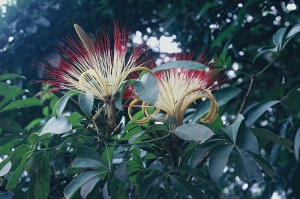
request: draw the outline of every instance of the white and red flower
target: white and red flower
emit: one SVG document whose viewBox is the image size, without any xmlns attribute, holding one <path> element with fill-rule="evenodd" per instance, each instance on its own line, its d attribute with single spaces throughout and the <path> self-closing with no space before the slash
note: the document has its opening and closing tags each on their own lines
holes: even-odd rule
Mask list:
<svg viewBox="0 0 300 199">
<path fill-rule="evenodd" d="M 137 70 L 150 70 L 144 67 L 141 67 L 144 61 L 141 57 L 145 52 L 143 45 L 134 48 L 127 61 L 126 56 L 128 48 L 128 31 L 116 22 L 114 24 L 114 45 L 112 50 L 108 33 L 104 29 L 101 37 L 98 34 L 96 38 L 89 37 L 78 25 L 74 25 L 80 39 L 74 40 L 70 38 L 65 39 L 68 45 L 65 45 L 59 49 L 66 58 L 61 61 L 58 68 L 46 67 L 46 75 L 51 80 L 41 82 L 51 84 L 64 89 L 75 90 L 81 92 L 90 92 L 97 98 L 104 101 L 107 105 L 112 102 L 119 87 L 129 74 Z"/>
<path fill-rule="evenodd" d="M 167 116 L 172 116 L 176 121 L 176 127 L 182 124 L 184 116 L 186 110 L 190 105 L 194 101 L 201 98 L 207 98 L 211 101 L 211 105 L 210 110 L 206 117 L 200 120 L 204 123 L 209 123 L 213 122 L 216 118 L 218 113 L 218 106 L 216 101 L 210 91 L 218 87 L 217 82 L 220 78 L 219 74 L 215 71 L 213 67 L 209 66 L 204 70 L 194 70 L 181 68 L 179 69 L 170 69 L 162 71 L 156 72 L 155 76 L 158 82 L 159 88 L 159 96 L 157 101 L 155 102 L 154 107 L 158 110 L 162 110 L 167 114 L 163 119 L 167 118 Z M 193 54 L 182 53 L 174 56 L 171 60 L 179 61 L 180 60 L 192 60 Z M 147 112 L 148 108 L 142 108 L 142 109 L 147 117 L 141 120 L 134 120 L 130 113 L 131 109 L 129 107 L 129 114 L 135 122 L 143 122 L 148 121 L 152 119 L 150 114 Z M 201 63 L 205 62 L 204 60 L 204 56 L 200 56 L 196 61 Z M 136 98 L 129 106 L 133 108 L 138 101 Z M 143 106 L 150 106 L 144 103 Z M 129 96 L 128 92 L 126 96 Z M 159 113 L 156 110 L 155 113 Z"/>
</svg>

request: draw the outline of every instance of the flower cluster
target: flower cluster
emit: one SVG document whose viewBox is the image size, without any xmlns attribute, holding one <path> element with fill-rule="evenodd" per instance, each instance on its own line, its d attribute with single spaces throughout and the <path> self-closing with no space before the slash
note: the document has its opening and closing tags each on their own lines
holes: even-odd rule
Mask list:
<svg viewBox="0 0 300 199">
<path fill-rule="evenodd" d="M 160 112 L 161 109 L 167 114 L 162 118 L 157 121 L 164 121 L 169 115 L 176 119 L 176 127 L 182 124 L 185 112 L 192 102 L 198 99 L 204 98 L 208 98 L 211 103 L 210 111 L 205 118 L 201 119 L 201 122 L 205 123 L 209 123 L 213 122 L 216 118 L 218 114 L 218 107 L 217 103 L 211 93 L 211 91 L 217 87 L 217 81 L 219 78 L 219 76 L 213 68 L 208 66 L 205 70 L 199 70 L 185 69 L 183 65 L 183 68 L 177 69 L 177 68 L 160 71 L 156 72 L 155 74 L 159 87 L 159 95 L 158 99 L 154 105 L 156 109 L 155 114 Z M 140 100 L 136 99 L 130 104 L 128 112 L 132 120 L 138 123 L 142 123 L 146 121 L 153 120 L 158 120 L 150 116 L 147 108 L 144 108 L 149 105 L 145 102 L 142 109 L 146 116 L 146 117 L 140 120 L 134 119 L 131 115 L 131 108 Z M 177 61 L 182 60 L 192 60 L 193 54 L 191 53 L 187 54 L 183 53 L 174 56 L 171 60 Z M 206 64 L 203 55 L 196 59 L 197 62 Z M 129 96 L 129 93 L 126 93 L 126 96 Z M 128 91 L 132 91 L 132 89 Z"/>
<path fill-rule="evenodd" d="M 159 120 L 161 121 L 171 116 L 176 120 L 176 126 L 182 125 L 185 112 L 192 102 L 203 97 L 209 99 L 211 103 L 210 109 L 205 118 L 200 121 L 204 123 L 210 123 L 215 120 L 218 114 L 218 105 L 210 91 L 217 87 L 216 83 L 219 77 L 214 68 L 209 66 L 204 70 L 198 70 L 186 69 L 184 65 L 181 69 L 176 68 L 159 71 L 154 74 L 149 68 L 142 66 L 151 61 L 148 60 L 144 61 L 141 57 L 145 52 L 143 45 L 134 48 L 128 60 L 126 61 L 128 31 L 115 22 L 114 27 L 114 46 L 112 51 L 110 44 L 110 40 L 106 31 L 102 31 L 102 36 L 98 36 L 94 39 L 88 36 L 81 27 L 75 24 L 75 29 L 79 37 L 77 41 L 67 37 L 68 46 L 61 47 L 61 51 L 67 58 L 60 61 L 58 69 L 47 67 L 46 74 L 52 79 L 44 82 L 64 88 L 81 92 L 90 92 L 97 98 L 103 101 L 108 105 L 114 103 L 114 98 L 121 85 L 130 74 L 136 71 L 147 71 L 154 75 L 157 81 L 159 89 L 158 101 L 151 105 L 141 101 L 137 95 L 131 95 L 134 91 L 134 87 L 130 85 L 125 93 L 124 98 L 129 98 L 133 99 L 128 108 L 129 116 L 134 122 L 141 123 L 154 119 L 148 111 L 147 107 L 152 106 L 156 108 L 154 114 L 159 113 L 162 109 L 166 115 Z M 146 117 L 139 120 L 133 118 L 131 114 L 131 108 L 137 106 L 137 103 L 141 103 L 142 109 Z M 185 53 L 175 54 L 171 61 L 187 60 L 191 61 L 193 57 L 193 53 Z M 194 61 L 208 65 L 203 55 Z"/>
</svg>

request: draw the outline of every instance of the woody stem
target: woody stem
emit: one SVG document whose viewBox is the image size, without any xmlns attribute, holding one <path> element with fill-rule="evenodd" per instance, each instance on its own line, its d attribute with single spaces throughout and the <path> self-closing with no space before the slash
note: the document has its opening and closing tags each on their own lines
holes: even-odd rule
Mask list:
<svg viewBox="0 0 300 199">
<path fill-rule="evenodd" d="M 108 139 L 110 138 L 112 133 L 114 130 L 116 122 L 116 110 L 115 103 L 113 101 L 108 104 L 107 105 L 107 114 L 106 127 L 106 131 L 105 138 Z"/>
</svg>

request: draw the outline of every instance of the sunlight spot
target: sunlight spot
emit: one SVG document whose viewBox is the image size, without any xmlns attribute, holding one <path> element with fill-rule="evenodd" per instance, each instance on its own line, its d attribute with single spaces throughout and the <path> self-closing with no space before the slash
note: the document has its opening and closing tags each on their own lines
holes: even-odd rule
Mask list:
<svg viewBox="0 0 300 199">
<path fill-rule="evenodd" d="M 8 42 L 10 42 L 14 40 L 14 37 L 9 37 L 8 40 Z"/>
<path fill-rule="evenodd" d="M 287 4 L 287 9 L 290 11 L 296 10 L 297 6 L 296 5 L 292 0 L 291 2 Z"/>
<path fill-rule="evenodd" d="M 7 4 L 7 0 L 0 0 L 0 6 L 6 4 Z"/>
</svg>

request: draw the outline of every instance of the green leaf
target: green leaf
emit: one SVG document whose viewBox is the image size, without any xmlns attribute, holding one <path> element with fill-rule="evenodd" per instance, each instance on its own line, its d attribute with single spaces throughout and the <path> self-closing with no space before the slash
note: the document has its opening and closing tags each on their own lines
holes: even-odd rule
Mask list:
<svg viewBox="0 0 300 199">
<path fill-rule="evenodd" d="M 153 174 L 149 176 L 143 180 L 139 187 L 139 192 L 141 193 L 142 199 L 144 199 L 147 195 L 150 189 L 154 186 L 155 182 L 159 180 L 162 176 L 163 175 L 157 174 Z"/>
<path fill-rule="evenodd" d="M 291 141 L 281 137 L 267 129 L 259 128 L 250 128 L 250 129 L 254 134 L 257 137 L 261 137 L 265 139 L 270 140 L 281 145 L 287 149 L 288 150 L 290 150 L 290 147 L 294 144 Z"/>
<path fill-rule="evenodd" d="M 263 46 L 264 50 L 260 50 L 258 54 L 253 58 L 252 63 L 254 66 L 254 63 L 259 56 L 267 52 L 277 52 L 278 51 L 277 47 L 267 48 L 267 49 L 264 47 Z"/>
<path fill-rule="evenodd" d="M 210 8 L 218 6 L 218 3 L 216 2 L 206 2 L 199 12 L 195 18 L 198 20 L 199 18 L 200 20 L 201 15 L 203 15 L 207 13 L 207 12 Z"/>
<path fill-rule="evenodd" d="M 198 147 L 196 151 L 193 154 L 190 160 L 190 167 L 194 168 L 202 157 L 210 150 L 217 146 L 222 145 L 229 142 L 227 140 L 219 139 L 217 140 L 211 140 L 211 142 L 206 142 Z"/>
<path fill-rule="evenodd" d="M 172 168 L 171 172 L 179 172 L 192 175 L 193 176 L 199 179 L 204 182 L 207 182 L 207 178 L 204 174 L 201 169 L 197 168 L 192 168 L 188 166 L 177 166 L 179 167 Z"/>
<path fill-rule="evenodd" d="M 277 46 L 279 51 L 281 50 L 280 46 L 281 46 L 283 38 L 284 35 L 287 29 L 286 27 L 282 28 L 281 28 L 278 30 L 277 31 L 273 36 L 273 42 L 275 46 Z"/>
<path fill-rule="evenodd" d="M 176 121 L 174 117 L 170 116 L 168 116 L 168 118 L 164 120 L 160 121 L 166 124 L 176 124 Z M 162 113 L 157 113 L 159 114 L 151 114 L 151 117 L 153 121 L 156 121 L 164 117 L 166 115 Z"/>
<path fill-rule="evenodd" d="M 252 157 L 266 173 L 268 175 L 275 181 L 277 182 L 277 175 L 275 171 L 274 171 L 272 167 L 264 158 L 257 154 L 253 153 L 249 151 L 247 151 Z"/>
<path fill-rule="evenodd" d="M 127 171 L 126 160 L 124 159 L 122 163 L 119 166 L 114 172 L 115 177 L 121 181 L 122 182 L 129 182 L 128 172 Z"/>
<path fill-rule="evenodd" d="M 1 170 L 0 168 L 0 177 L 1 177 L 7 174 L 10 170 L 12 166 L 12 165 L 8 158 L 1 162 L 2 164 L 0 166 Z M 2 166 L 3 165 L 5 166 Z"/>
<path fill-rule="evenodd" d="M 175 129 L 173 132 L 176 135 L 180 138 L 184 140 L 190 140 L 198 142 L 200 141 L 203 142 L 210 138 L 213 134 L 213 133 L 210 129 L 203 125 L 199 124 L 183 124 Z"/>
<path fill-rule="evenodd" d="M 288 108 L 294 110 L 298 110 L 300 107 L 299 98 L 300 100 L 300 85 L 297 86 L 291 89 L 287 95 L 288 99 L 286 104 Z"/>
<path fill-rule="evenodd" d="M 33 199 L 34 197 L 34 192 L 36 180 L 36 172 L 32 170 L 30 170 L 30 179 L 28 187 L 27 196 L 26 194 L 26 199 Z"/>
<path fill-rule="evenodd" d="M 75 94 L 77 94 L 73 91 L 70 91 L 68 92 L 62 97 L 57 101 L 53 109 L 53 117 L 58 118 L 60 117 L 69 99 Z"/>
<path fill-rule="evenodd" d="M 231 99 L 241 92 L 241 89 L 236 87 L 227 87 L 229 88 L 225 88 L 213 94 L 214 97 L 217 102 L 219 107 L 225 104 Z M 209 111 L 210 105 L 210 104 L 209 100 L 206 100 L 200 104 L 193 115 L 192 120 L 191 122 L 194 123 L 205 114 Z"/>
<path fill-rule="evenodd" d="M 299 127 L 296 133 L 294 142 L 294 146 L 295 156 L 298 161 L 299 161 L 299 156 L 300 142 L 300 127 Z"/>
<path fill-rule="evenodd" d="M 45 152 L 42 157 L 42 159 L 40 163 L 40 165 L 36 173 L 37 180 L 36 178 L 36 180 L 34 194 L 35 198 L 43 199 L 47 199 L 50 189 L 50 170 L 51 172 L 50 166 L 49 153 Z"/>
<path fill-rule="evenodd" d="M 122 104 L 123 96 L 123 95 L 127 87 L 131 84 L 133 84 L 134 80 L 125 80 L 121 85 L 118 91 L 115 96 L 115 104 L 116 108 L 120 110 L 124 110 L 123 107 L 123 102 Z"/>
<path fill-rule="evenodd" d="M 229 125 L 225 127 L 222 127 L 222 131 L 226 133 L 231 140 L 232 140 L 234 144 L 236 141 L 238 130 L 243 119 L 244 119 L 243 115 L 239 114 L 233 124 Z"/>
<path fill-rule="evenodd" d="M 44 104 L 39 100 L 34 98 L 25 98 L 27 99 L 17 100 L 15 101 L 10 103 L 10 104 L 6 106 L 2 109 L 1 108 L 0 113 L 3 112 L 7 111 L 12 110 L 23 108 L 26 108 L 34 106 L 40 106 Z"/>
<path fill-rule="evenodd" d="M 114 158 L 114 152 L 115 146 L 112 146 L 108 147 L 104 150 L 102 154 L 102 158 L 104 161 L 105 165 L 110 165 L 108 164 L 112 165 L 112 162 Z"/>
<path fill-rule="evenodd" d="M 150 104 L 154 104 L 157 101 L 159 93 L 159 89 L 158 84 L 155 77 L 152 75 L 148 73 L 148 74 L 143 75 L 141 79 L 139 80 L 134 81 L 133 86 L 134 84 L 135 91 L 141 100 Z"/>
<path fill-rule="evenodd" d="M 168 131 L 168 129 L 165 125 L 161 124 L 157 124 L 153 125 L 146 130 L 147 131 L 142 131 L 138 133 L 133 135 L 128 141 L 129 145 L 130 144 L 134 143 L 135 140 L 143 135 L 148 134 L 152 132 L 159 131 Z"/>
<path fill-rule="evenodd" d="M 81 109 L 88 117 L 90 117 L 91 113 L 94 103 L 94 97 L 92 93 L 88 92 L 84 93 L 86 94 L 81 93 L 78 98 L 78 102 Z"/>
<path fill-rule="evenodd" d="M 5 118 L 6 119 L 0 119 L 0 129 L 7 131 L 13 132 L 17 132 L 17 133 L 21 132 L 25 132 L 24 131 L 20 124 L 16 122 L 13 120 Z"/>
<path fill-rule="evenodd" d="M 18 74 L 5 74 L 0 76 L 0 81 L 11 79 L 16 78 L 18 78 L 27 79 L 23 76 Z"/>
<path fill-rule="evenodd" d="M 180 68 L 196 70 L 205 70 L 206 66 L 198 62 L 192 61 L 180 60 L 182 61 L 179 61 L 169 62 L 156 67 L 152 70 L 152 72 L 156 72 L 160 71 L 165 70 L 176 68 Z"/>
<path fill-rule="evenodd" d="M 283 43 L 282 48 L 283 50 L 284 48 L 289 41 L 298 33 L 300 32 L 300 23 L 299 23 L 295 25 L 294 25 L 290 30 L 287 35 L 286 38 Z"/>
<path fill-rule="evenodd" d="M 291 37 L 300 32 L 300 23 L 299 23 L 295 25 L 291 28 L 286 37 L 288 38 Z"/>
<path fill-rule="evenodd" d="M 23 144 L 23 145 L 20 146 L 15 149 L 11 154 L 9 158 L 11 163 L 13 164 L 18 160 L 22 158 L 25 153 L 34 150 L 28 145 Z"/>
<path fill-rule="evenodd" d="M 106 199 L 110 199 L 108 192 L 107 183 L 108 182 L 106 182 L 103 188 L 103 198 Z"/>
<path fill-rule="evenodd" d="M 237 147 L 235 151 L 236 151 L 239 158 L 237 159 L 236 163 L 237 169 L 238 167 L 239 177 L 242 179 L 246 178 L 249 179 L 253 179 L 257 181 L 258 182 L 263 182 L 264 180 L 261 172 L 257 164 L 251 156 L 250 154 L 245 151 L 238 148 Z"/>
<path fill-rule="evenodd" d="M 96 176 L 92 178 L 84 184 L 82 186 L 80 190 L 80 194 L 82 198 L 82 199 L 86 199 L 89 193 L 93 190 L 95 186 L 100 180 L 101 179 L 97 176 Z"/>
<path fill-rule="evenodd" d="M 9 84 L 0 82 L 0 95 L 2 96 L 11 97 L 15 97 L 20 95 L 24 93 L 25 91 L 20 88 L 17 86 L 10 86 Z"/>
<path fill-rule="evenodd" d="M 48 133 L 56 134 L 60 134 L 71 131 L 72 130 L 72 126 L 71 124 L 66 117 L 62 116 L 61 116 L 58 118 L 52 117 L 46 124 L 39 133 L 38 135 L 41 136 Z"/>
<path fill-rule="evenodd" d="M 17 185 L 19 181 L 21 175 L 29 158 L 32 153 L 30 154 L 28 154 L 22 158 L 21 164 L 18 165 L 18 166 L 11 176 L 6 186 L 7 191 L 8 190 L 11 190 L 15 188 Z"/>
<path fill-rule="evenodd" d="M 74 179 L 68 184 L 64 190 L 64 193 L 65 199 L 69 199 L 73 197 L 76 192 L 81 186 L 94 177 L 101 174 L 105 173 L 107 171 L 88 171 L 84 173 L 83 173 Z"/>
<path fill-rule="evenodd" d="M 254 134 L 243 124 L 242 124 L 239 130 L 236 142 L 236 145 L 245 150 L 247 150 L 257 154 L 259 154 L 259 147 L 258 142 Z"/>
<path fill-rule="evenodd" d="M 196 199 L 197 198 L 209 199 L 208 198 L 198 187 L 191 183 L 187 181 L 181 177 L 173 175 L 169 175 L 169 177 L 172 183 L 180 196 L 189 196 L 189 195 Z"/>
<path fill-rule="evenodd" d="M 209 159 L 209 173 L 213 181 L 218 185 L 218 182 L 219 178 L 223 172 L 224 169 L 228 161 L 228 158 L 234 146 L 235 145 L 228 144 L 226 145 L 222 145 L 215 148 L 212 152 Z"/>
<path fill-rule="evenodd" d="M 283 90 L 285 85 L 286 84 L 283 83 L 279 84 L 274 87 L 273 88 L 271 91 L 271 95 L 277 98 L 281 98 L 283 95 Z"/>
<path fill-rule="evenodd" d="M 245 118 L 246 118 L 245 121 L 246 126 L 248 127 L 252 125 L 267 109 L 276 104 L 280 102 L 281 101 L 275 100 L 277 101 L 263 101 L 256 105 L 257 106 L 252 107 L 251 112 L 246 115 Z"/>
<path fill-rule="evenodd" d="M 77 156 L 74 160 L 72 166 L 72 168 L 80 167 L 81 168 L 107 168 L 105 165 L 103 160 L 101 156 L 95 149 L 85 146 L 77 146 Z"/>
<path fill-rule="evenodd" d="M 1 108 L 10 102 L 13 98 L 14 97 L 5 97 L 0 103 L 0 111 L 1 109 Z"/>
<path fill-rule="evenodd" d="M 222 42 L 226 39 L 228 39 L 228 38 L 233 36 L 233 34 L 234 36 L 239 28 L 239 26 L 233 26 L 225 28 L 217 38 L 212 42 L 211 46 L 212 48 L 216 46 Z M 232 36 L 230 36 L 231 34 Z"/>
</svg>

